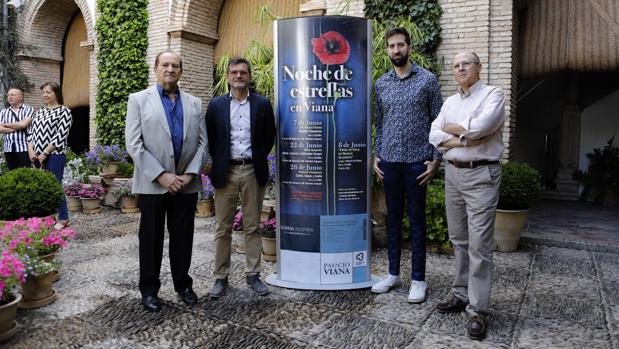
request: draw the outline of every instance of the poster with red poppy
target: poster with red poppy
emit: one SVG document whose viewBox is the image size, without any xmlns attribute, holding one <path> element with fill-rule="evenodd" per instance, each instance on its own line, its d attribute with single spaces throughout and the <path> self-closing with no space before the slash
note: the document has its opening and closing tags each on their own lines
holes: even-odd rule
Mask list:
<svg viewBox="0 0 619 349">
<path fill-rule="evenodd" d="M 305 289 L 351 289 L 371 286 L 370 263 L 371 226 L 369 216 L 371 175 L 370 171 L 371 131 L 370 101 L 371 85 L 371 22 L 365 18 L 337 16 L 321 16 L 278 20 L 274 22 L 275 58 L 275 104 L 278 129 L 277 155 L 278 229 L 278 274 L 266 279 L 277 285 Z"/>
</svg>

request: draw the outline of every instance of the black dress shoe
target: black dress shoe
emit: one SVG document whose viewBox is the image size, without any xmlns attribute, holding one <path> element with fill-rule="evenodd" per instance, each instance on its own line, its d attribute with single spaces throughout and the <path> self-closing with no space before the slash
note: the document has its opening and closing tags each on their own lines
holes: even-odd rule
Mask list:
<svg viewBox="0 0 619 349">
<path fill-rule="evenodd" d="M 142 298 L 142 303 L 145 310 L 152 312 L 158 312 L 160 311 L 162 306 L 160 301 L 158 297 L 156 295 L 154 296 L 147 296 Z"/>
<path fill-rule="evenodd" d="M 477 314 L 476 314 L 468 318 L 467 331 L 469 338 L 476 340 L 480 340 L 486 337 L 487 324 L 483 317 Z"/>
<path fill-rule="evenodd" d="M 228 285 L 228 280 L 227 278 L 225 279 L 216 279 L 214 286 L 213 286 L 209 292 L 209 296 L 214 299 L 220 298 L 224 294 L 226 289 Z"/>
<path fill-rule="evenodd" d="M 186 304 L 190 306 L 196 305 L 198 301 L 197 295 L 195 293 L 192 289 L 192 288 L 188 287 L 177 292 L 178 295 L 181 300 Z"/>
<path fill-rule="evenodd" d="M 267 285 L 259 278 L 259 274 L 255 274 L 253 275 L 247 276 L 247 284 L 259 295 L 265 295 L 269 293 L 269 289 Z"/>
<path fill-rule="evenodd" d="M 468 303 L 462 300 L 453 294 L 449 294 L 448 298 L 444 302 L 437 304 L 436 308 L 439 313 L 452 313 L 461 312 L 465 310 Z"/>
</svg>

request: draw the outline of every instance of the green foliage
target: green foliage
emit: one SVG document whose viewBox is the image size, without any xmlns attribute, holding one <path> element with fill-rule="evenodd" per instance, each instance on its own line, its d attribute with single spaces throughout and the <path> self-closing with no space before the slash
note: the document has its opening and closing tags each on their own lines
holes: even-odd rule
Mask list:
<svg viewBox="0 0 619 349">
<path fill-rule="evenodd" d="M 118 163 L 118 169 L 117 174 L 122 177 L 131 177 L 133 176 L 134 166 L 132 163 L 128 162 L 122 162 Z"/>
<path fill-rule="evenodd" d="M 440 36 L 441 32 L 440 21 L 442 10 L 437 0 L 402 0 L 398 1 L 386 0 L 365 0 L 365 13 L 367 17 L 381 23 L 385 26 L 392 27 L 404 17 L 411 20 L 414 25 L 423 34 L 416 36 L 411 35 L 411 43 L 414 51 L 424 56 L 431 64 L 431 70 L 437 75 L 440 71 L 437 63 L 436 54 L 436 50 L 441 40 Z"/>
<path fill-rule="evenodd" d="M 4 141 L 2 136 L 0 136 L 0 175 L 8 171 L 8 169 L 5 156 L 3 150 L 2 152 L 3 147 L 3 143 Z"/>
<path fill-rule="evenodd" d="M 51 172 L 30 168 L 19 168 L 8 172 L 0 176 L 0 213 L 0 220 L 15 220 L 21 217 L 42 217 L 50 215 L 56 212 L 64 194 L 62 186 L 56 179 Z"/>
<path fill-rule="evenodd" d="M 445 184 L 443 173 L 439 173 L 427 187 L 425 215 L 426 213 L 426 242 L 432 251 L 436 251 L 440 248 L 448 248 L 451 244 L 449 239 L 446 215 L 444 186 Z M 403 219 L 402 226 L 403 239 L 410 240 L 410 226 L 407 214 L 405 214 Z"/>
<path fill-rule="evenodd" d="M 6 22 L 2 17 L 4 15 L 0 11 L 0 22 L 8 24 L 6 28 L 0 24 L 0 76 L 3 76 L 0 80 L 2 87 L 0 91 L 7 92 L 10 87 L 15 87 L 25 92 L 31 91 L 31 85 L 27 76 L 21 71 L 17 54 L 20 46 L 19 37 L 17 30 L 17 21 L 18 15 L 13 6 L 8 7 Z M 1 97 L 2 102 L 6 102 L 6 94 Z"/>
<path fill-rule="evenodd" d="M 613 136 L 603 148 L 594 148 L 593 152 L 585 154 L 589 162 L 587 171 L 577 170 L 574 174 L 574 179 L 583 184 L 584 188 L 582 195 L 583 199 L 602 204 L 611 204 L 617 199 L 616 195 L 619 194 L 619 148 L 613 146 L 614 138 Z"/>
<path fill-rule="evenodd" d="M 541 187 L 541 178 L 538 171 L 523 163 L 513 161 L 502 165 L 502 171 L 498 207 L 496 208 L 508 210 L 519 210 L 528 209 L 536 199 Z"/>
<path fill-rule="evenodd" d="M 439 247 L 445 248 L 450 246 L 447 224 L 445 202 L 445 179 L 438 176 L 428 185 L 427 191 L 426 204 L 426 228 L 427 234 L 426 238 L 427 244 L 434 248 Z"/>
<path fill-rule="evenodd" d="M 99 51 L 97 56 L 98 80 L 96 99 L 97 106 L 96 115 L 98 143 L 106 145 L 115 144 L 125 145 L 124 130 L 126 115 L 127 102 L 129 94 L 143 89 L 147 86 L 148 74 L 148 66 L 145 59 L 148 42 L 147 32 L 148 24 L 147 0 L 98 0 L 97 5 L 97 10 L 100 14 L 96 27 L 98 37 Z"/>
</svg>

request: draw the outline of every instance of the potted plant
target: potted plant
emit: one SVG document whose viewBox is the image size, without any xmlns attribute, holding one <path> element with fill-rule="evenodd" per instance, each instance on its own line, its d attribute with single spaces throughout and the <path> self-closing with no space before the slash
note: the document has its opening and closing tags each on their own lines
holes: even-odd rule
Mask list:
<svg viewBox="0 0 619 349">
<path fill-rule="evenodd" d="M 214 188 L 211 182 L 209 175 L 203 172 L 201 175 L 202 190 L 198 192 L 198 200 L 196 208 L 196 217 L 212 217 L 214 213 L 213 204 Z"/>
<path fill-rule="evenodd" d="M 139 194 L 133 194 L 131 189 L 132 187 L 132 181 L 128 180 L 115 185 L 111 191 L 112 196 L 116 199 L 113 200 L 117 201 L 119 198 L 121 202 L 121 212 L 126 213 L 134 213 L 139 211 L 138 204 Z"/>
<path fill-rule="evenodd" d="M 245 238 L 244 234 L 242 217 L 242 213 L 240 210 L 235 214 L 232 226 L 233 234 L 233 238 L 235 245 L 235 251 L 238 253 L 245 253 Z"/>
<path fill-rule="evenodd" d="M 5 221 L 10 221 L 15 220 L 21 217 L 40 217 L 52 215 L 56 212 L 63 196 L 63 190 L 62 186 L 56 179 L 52 173 L 48 171 L 42 171 L 31 168 L 19 168 L 0 175 L 0 220 Z M 0 225 L 4 225 L 3 221 Z"/>
<path fill-rule="evenodd" d="M 83 188 L 83 183 L 75 181 L 64 186 L 64 191 L 67 198 L 68 210 L 72 212 L 78 211 L 82 211 L 82 206 L 80 198 L 80 193 Z"/>
<path fill-rule="evenodd" d="M 607 206 L 614 206 L 619 205 L 619 148 L 613 146 L 614 137 L 612 137 L 603 148 L 594 148 L 593 152 L 585 154 L 589 162 L 587 171 L 577 170 L 573 176 L 583 187 L 581 198 L 590 201 Z"/>
<path fill-rule="evenodd" d="M 277 260 L 276 251 L 276 218 L 271 218 L 267 220 L 260 223 L 260 231 L 262 239 L 263 251 L 262 256 L 264 260 L 273 262 Z"/>
<path fill-rule="evenodd" d="M 2 253 L 0 260 L 0 294 L 0 342 L 4 341 L 12 337 L 17 332 L 17 325 L 15 321 L 16 313 L 18 305 L 22 298 L 21 294 L 15 292 L 15 287 L 19 284 L 25 282 L 25 268 L 19 257 L 16 253 L 11 253 L 5 250 Z"/>
<path fill-rule="evenodd" d="M 75 231 L 69 228 L 59 230 L 53 229 L 54 220 L 50 217 L 40 218 L 34 217 L 26 220 L 22 218 L 16 221 L 7 224 L 1 234 L 1 238 L 9 253 L 16 253 L 25 267 L 25 281 L 22 285 L 22 300 L 18 307 L 28 309 L 42 306 L 52 303 L 56 298 L 56 293 L 51 284 L 58 278 L 57 270 L 61 264 L 54 258 L 61 248 L 67 247 L 69 240 L 75 237 Z"/>
<path fill-rule="evenodd" d="M 96 145 L 92 150 L 87 153 L 87 160 L 90 166 L 99 166 L 101 175 L 107 175 L 116 174 L 118 170 L 118 163 L 123 162 L 127 163 L 128 153 L 118 145 Z"/>
<path fill-rule="evenodd" d="M 15 251 L 21 256 L 28 253 L 35 255 L 40 258 L 45 262 L 54 262 L 56 254 L 63 248 L 67 247 L 69 240 L 75 238 L 75 231 L 69 228 L 57 229 L 53 229 L 54 220 L 51 216 L 43 218 L 34 217 L 27 219 L 21 218 L 15 221 L 9 222 L 7 224 L 0 234 L 0 238 L 9 251 Z M 56 281 L 59 277 L 58 268 L 51 272 L 52 281 Z"/>
<path fill-rule="evenodd" d="M 100 185 L 94 184 L 89 185 L 84 185 L 80 192 L 80 196 L 83 208 L 83 213 L 99 213 L 100 209 L 101 196 L 105 193 L 104 189 Z"/>
<path fill-rule="evenodd" d="M 540 188 L 541 178 L 538 172 L 526 164 L 514 161 L 502 165 L 501 185 L 499 191 L 499 199 L 496 212 L 496 216 L 494 232 L 494 239 L 497 245 L 497 250 L 504 252 L 510 252 L 516 250 L 520 237 L 528 216 L 528 210 L 537 198 Z"/>
</svg>

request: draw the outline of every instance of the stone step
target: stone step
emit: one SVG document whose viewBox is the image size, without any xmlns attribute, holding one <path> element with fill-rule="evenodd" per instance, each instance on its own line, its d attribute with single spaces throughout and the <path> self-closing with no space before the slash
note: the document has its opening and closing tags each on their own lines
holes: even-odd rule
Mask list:
<svg viewBox="0 0 619 349">
<path fill-rule="evenodd" d="M 577 192 L 576 190 L 568 192 L 564 191 L 556 190 L 546 190 L 541 192 L 540 193 L 539 198 L 542 199 L 560 200 L 565 201 L 576 201 L 578 198 Z"/>
</svg>

